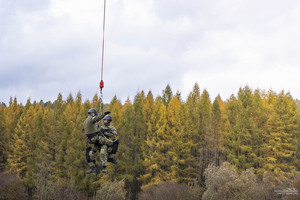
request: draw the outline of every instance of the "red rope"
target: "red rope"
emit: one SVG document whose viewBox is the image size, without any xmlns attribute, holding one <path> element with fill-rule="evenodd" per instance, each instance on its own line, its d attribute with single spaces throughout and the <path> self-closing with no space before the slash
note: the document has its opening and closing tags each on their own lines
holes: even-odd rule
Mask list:
<svg viewBox="0 0 300 200">
<path fill-rule="evenodd" d="M 104 88 L 103 73 L 104 57 L 104 41 L 105 25 L 105 20 L 106 4 L 106 0 L 104 0 L 104 5 L 103 20 L 103 33 L 102 48 L 102 58 L 101 71 L 101 75 L 100 88 L 100 92 L 102 95 L 102 89 Z"/>
</svg>

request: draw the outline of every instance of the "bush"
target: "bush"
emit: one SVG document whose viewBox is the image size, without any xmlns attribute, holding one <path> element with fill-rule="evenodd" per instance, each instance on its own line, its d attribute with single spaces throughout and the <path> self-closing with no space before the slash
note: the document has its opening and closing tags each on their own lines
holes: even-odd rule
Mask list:
<svg viewBox="0 0 300 200">
<path fill-rule="evenodd" d="M 70 180 L 69 181 L 60 179 L 61 180 L 56 180 L 56 182 L 42 180 L 44 181 L 36 181 L 35 183 L 36 185 L 34 199 L 38 199 L 57 200 L 66 200 L 70 199 L 75 200 L 87 199 L 87 194 L 84 193 L 76 190 L 75 186 L 74 181 Z"/>
<path fill-rule="evenodd" d="M 253 170 L 249 169 L 245 170 L 239 175 L 235 167 L 226 162 L 225 162 L 220 166 L 218 167 L 210 165 L 204 172 L 205 178 L 206 190 L 203 195 L 203 200 L 209 200 L 220 199 L 218 200 L 227 199 L 238 199 L 240 200 L 245 199 L 250 199 L 249 194 L 250 191 L 256 183 L 256 177 Z"/>
<path fill-rule="evenodd" d="M 299 177 L 295 177 L 295 179 L 292 184 L 292 187 L 295 191 L 296 189 L 295 194 L 284 195 L 286 196 L 282 199 L 285 200 L 296 200 L 300 199 L 300 177 L 298 176 Z"/>
<path fill-rule="evenodd" d="M 147 187 L 140 192 L 138 196 L 138 199 L 143 200 L 180 200 L 184 199 L 188 200 L 201 199 L 196 195 L 197 193 L 196 189 L 188 186 L 188 185 L 182 183 L 170 182 L 164 182 L 157 185 Z"/>
<path fill-rule="evenodd" d="M 54 188 L 53 193 L 51 199 L 56 200 L 61 200 L 68 199 L 79 200 L 79 192 L 77 192 L 74 185 L 70 183 L 65 183 L 59 182 L 58 184 L 54 185 Z"/>
<path fill-rule="evenodd" d="M 299 194 L 295 195 L 291 195 L 277 194 L 276 191 L 281 191 L 285 190 L 289 188 L 293 188 L 300 189 L 300 180 L 298 183 L 296 178 L 292 186 L 292 180 L 288 179 L 284 182 L 280 183 L 276 183 L 276 179 L 273 174 L 269 172 L 264 174 L 261 180 L 258 180 L 252 169 L 248 169 L 244 171 L 239 174 L 235 167 L 226 162 L 225 162 L 220 166 L 218 167 L 211 165 L 206 169 L 204 173 L 205 177 L 206 190 L 201 198 L 204 200 L 216 200 L 214 199 L 223 200 L 231 199 L 246 200 L 254 200 L 258 199 L 267 200 L 292 199 L 299 199 Z"/>
<path fill-rule="evenodd" d="M 0 200 L 10 200 L 27 199 L 27 196 L 25 192 L 25 187 L 22 181 L 17 175 L 3 172 L 1 173 L 0 174 Z"/>
<path fill-rule="evenodd" d="M 124 181 L 115 181 L 113 182 L 107 182 L 100 186 L 102 187 L 97 191 L 96 199 L 107 200 L 125 200 L 126 198 L 126 190 L 124 189 L 124 185 L 125 185 Z"/>
</svg>

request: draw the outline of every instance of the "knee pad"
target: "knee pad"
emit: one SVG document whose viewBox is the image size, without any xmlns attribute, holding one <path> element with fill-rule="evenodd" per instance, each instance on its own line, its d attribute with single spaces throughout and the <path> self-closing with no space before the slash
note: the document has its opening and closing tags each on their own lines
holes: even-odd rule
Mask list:
<svg viewBox="0 0 300 200">
<path fill-rule="evenodd" d="M 92 151 L 92 147 L 87 147 L 86 150 L 86 158 L 87 162 L 91 162 L 90 153 Z"/>
<path fill-rule="evenodd" d="M 106 149 L 102 148 L 101 147 L 100 154 L 107 154 Z"/>
</svg>

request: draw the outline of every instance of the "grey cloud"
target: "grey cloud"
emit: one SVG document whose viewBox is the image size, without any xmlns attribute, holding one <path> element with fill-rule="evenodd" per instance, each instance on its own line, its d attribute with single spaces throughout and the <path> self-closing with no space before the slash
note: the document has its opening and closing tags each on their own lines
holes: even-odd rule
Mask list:
<svg viewBox="0 0 300 200">
<path fill-rule="evenodd" d="M 16 88 L 23 84 L 29 86 L 29 87 L 33 87 L 34 86 L 36 82 L 40 82 L 43 81 L 41 76 L 42 72 L 40 69 L 33 67 L 26 66 L 25 68 L 24 66 L 19 68 L 17 69 L 19 70 L 8 69 L 1 73 L 0 78 L 0 83 L 1 87 L 5 87 Z"/>
<path fill-rule="evenodd" d="M 298 1 L 292 0 L 289 4 L 281 1 L 273 1 L 271 5 L 268 1 L 225 1 L 221 0 L 213 1 L 198 1 L 194 0 L 180 1 L 163 0 L 145 1 L 132 0 L 126 1 L 117 0 L 108 2 L 105 42 L 104 75 L 105 86 L 104 91 L 105 101 L 110 101 L 115 94 L 124 100 L 129 95 L 132 99 L 138 90 L 152 90 L 155 96 L 160 93 L 168 83 L 175 90 L 180 89 L 185 95 L 184 91 L 191 90 L 194 83 L 198 82 L 210 88 L 219 89 L 215 85 L 223 83 L 213 83 L 208 80 L 219 80 L 213 77 L 216 71 L 221 76 L 224 71 L 226 75 L 235 74 L 250 66 L 258 69 L 280 63 L 288 67 L 294 66 L 299 60 L 296 53 L 299 49 L 297 43 L 291 41 L 299 35 L 297 29 L 298 17 L 295 9 L 299 5 Z M 83 95 L 83 99 L 91 99 L 93 95 L 99 91 L 101 56 L 101 19 L 102 13 L 99 1 L 91 1 L 89 5 L 81 1 L 20 1 L 0 1 L 0 22 L 2 27 L 0 31 L 0 83 L 1 101 L 8 99 L 12 95 L 16 94 L 21 99 L 25 99 L 29 96 L 36 99 L 51 100 L 55 99 L 60 91 L 66 98 L 70 92 L 75 95 L 80 90 Z M 227 87 L 234 93 L 240 80 Z M 8 77 L 16 77 L 15 82 Z M 187 80 L 192 83 L 186 84 Z"/>
</svg>

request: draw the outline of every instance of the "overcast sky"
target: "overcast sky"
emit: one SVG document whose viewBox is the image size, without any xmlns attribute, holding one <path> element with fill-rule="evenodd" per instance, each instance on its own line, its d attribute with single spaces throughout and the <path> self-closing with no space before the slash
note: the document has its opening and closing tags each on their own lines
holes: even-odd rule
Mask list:
<svg viewBox="0 0 300 200">
<path fill-rule="evenodd" d="M 219 93 L 224 101 L 232 94 L 236 95 L 239 88 L 248 85 L 253 89 L 269 90 L 290 92 L 295 99 L 300 99 L 299 77 L 300 73 L 300 0 L 131 0 L 107 0 L 104 67 L 104 79 L 105 85 L 103 92 L 105 102 L 109 102 L 115 94 L 124 102 L 128 96 L 132 100 L 139 90 L 150 91 L 157 97 L 169 83 L 174 93 L 179 89 L 184 101 L 197 81 L 201 91 L 207 88 L 212 101 Z M 29 98 L 33 101 L 54 101 L 60 92 L 65 100 L 70 93 L 75 97 L 78 91 L 82 92 L 83 100 L 91 99 L 99 90 L 101 59 L 103 0 L 0 0 L 0 101 L 7 103 L 10 97 L 17 97 L 18 101 L 24 103 Z"/>
</svg>

